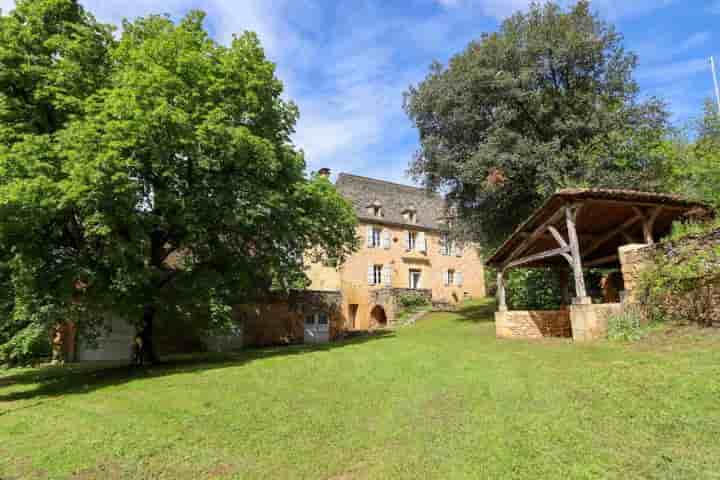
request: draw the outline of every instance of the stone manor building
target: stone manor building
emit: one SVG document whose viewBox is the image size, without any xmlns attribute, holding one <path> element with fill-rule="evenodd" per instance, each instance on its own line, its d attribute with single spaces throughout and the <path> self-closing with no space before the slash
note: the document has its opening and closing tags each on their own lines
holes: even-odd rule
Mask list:
<svg viewBox="0 0 720 480">
<path fill-rule="evenodd" d="M 310 290 L 339 292 L 341 300 L 340 313 L 345 329 L 367 329 L 392 323 L 397 309 L 397 297 L 411 291 L 423 295 L 435 302 L 453 304 L 465 298 L 485 297 L 484 270 L 483 263 L 476 246 L 451 241 L 448 234 L 449 226 L 444 198 L 423 189 L 340 172 L 336 184 L 337 191 L 352 203 L 359 220 L 358 234 L 361 239 L 361 248 L 338 268 L 320 264 L 310 265 L 308 273 L 311 281 Z"/>
</svg>

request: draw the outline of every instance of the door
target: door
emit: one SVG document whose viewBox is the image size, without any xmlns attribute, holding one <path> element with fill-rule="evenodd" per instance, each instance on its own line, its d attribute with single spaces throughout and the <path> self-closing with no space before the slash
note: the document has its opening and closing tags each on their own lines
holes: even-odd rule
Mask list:
<svg viewBox="0 0 720 480">
<path fill-rule="evenodd" d="M 304 329 L 304 343 L 324 343 L 329 341 L 329 318 L 327 314 L 323 312 L 312 314 L 306 315 Z"/>
<path fill-rule="evenodd" d="M 410 270 L 409 273 L 409 288 L 414 289 L 420 289 L 421 271 L 419 270 Z"/>
<path fill-rule="evenodd" d="M 349 319 L 350 323 L 349 327 L 354 330 L 356 327 L 357 313 L 359 308 L 359 304 L 350 304 L 349 307 Z"/>
</svg>

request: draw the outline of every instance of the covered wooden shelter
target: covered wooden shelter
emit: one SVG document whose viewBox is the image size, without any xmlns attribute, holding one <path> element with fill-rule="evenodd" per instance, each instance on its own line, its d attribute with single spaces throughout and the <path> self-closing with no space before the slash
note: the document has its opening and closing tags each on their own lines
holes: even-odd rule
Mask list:
<svg viewBox="0 0 720 480">
<path fill-rule="evenodd" d="M 511 268 L 534 268 L 547 267 L 568 273 L 573 280 L 575 297 L 572 303 L 578 305 L 591 304 L 584 281 L 584 270 L 590 268 L 620 268 L 618 248 L 628 244 L 651 244 L 670 233 L 673 222 L 692 214 L 710 214 L 711 210 L 705 205 L 679 196 L 626 190 L 600 189 L 565 189 L 554 194 L 524 222 L 515 231 L 485 263 L 497 269 L 499 311 L 507 311 L 505 295 L 504 274 Z"/>
</svg>

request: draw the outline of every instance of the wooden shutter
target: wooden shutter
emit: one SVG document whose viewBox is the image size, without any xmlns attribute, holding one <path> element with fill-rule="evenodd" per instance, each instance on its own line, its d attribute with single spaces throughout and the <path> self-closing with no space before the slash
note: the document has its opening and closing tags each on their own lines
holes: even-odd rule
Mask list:
<svg viewBox="0 0 720 480">
<path fill-rule="evenodd" d="M 410 251 L 411 250 L 410 245 L 410 231 L 407 231 L 406 234 L 406 251 Z"/>
<path fill-rule="evenodd" d="M 383 246 L 386 250 L 391 248 L 391 235 L 389 231 L 390 230 L 384 229 L 383 232 Z"/>
<path fill-rule="evenodd" d="M 374 265 L 372 264 L 371 263 L 368 267 L 368 284 L 370 285 L 374 285 Z"/>
<path fill-rule="evenodd" d="M 418 235 L 417 239 L 416 239 L 419 245 L 418 250 L 423 253 L 427 253 L 427 247 L 425 233 L 421 231 Z"/>
<path fill-rule="evenodd" d="M 463 248 L 461 244 L 455 244 L 455 256 L 458 257 L 462 257 L 463 252 Z"/>
<path fill-rule="evenodd" d="M 449 286 L 449 272 L 448 270 L 444 270 L 443 273 L 443 282 L 445 286 Z"/>
<path fill-rule="evenodd" d="M 368 248 L 372 247 L 372 240 L 373 228 L 372 226 L 368 226 L 367 229 L 367 235 L 366 244 Z"/>
<path fill-rule="evenodd" d="M 457 287 L 458 286 L 462 286 L 463 284 L 463 277 L 462 272 L 456 272 L 455 274 Z"/>
<path fill-rule="evenodd" d="M 391 286 L 392 282 L 392 269 L 390 266 L 386 265 L 385 267 L 384 265 L 382 272 L 382 276 L 383 284 L 388 287 Z"/>
</svg>

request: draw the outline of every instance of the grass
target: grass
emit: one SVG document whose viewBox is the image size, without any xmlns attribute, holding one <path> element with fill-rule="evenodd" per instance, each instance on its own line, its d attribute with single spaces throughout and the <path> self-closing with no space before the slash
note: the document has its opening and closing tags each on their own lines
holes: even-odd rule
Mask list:
<svg viewBox="0 0 720 480">
<path fill-rule="evenodd" d="M 180 361 L 134 373 L 124 367 L 102 370 L 84 367 L 13 370 L 0 374 L 0 478 L 104 479 L 309 478 L 351 479 L 404 478 L 719 478 L 720 462 L 720 334 L 688 328 L 658 331 L 636 344 L 597 343 L 583 346 L 562 339 L 537 341 L 495 340 L 491 304 L 474 303 L 455 313 L 431 313 L 412 328 L 320 347 L 296 347 L 245 352 L 241 355 Z"/>
</svg>

